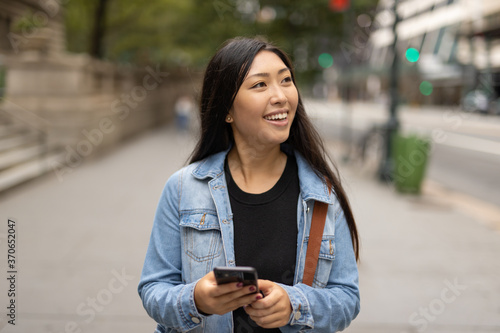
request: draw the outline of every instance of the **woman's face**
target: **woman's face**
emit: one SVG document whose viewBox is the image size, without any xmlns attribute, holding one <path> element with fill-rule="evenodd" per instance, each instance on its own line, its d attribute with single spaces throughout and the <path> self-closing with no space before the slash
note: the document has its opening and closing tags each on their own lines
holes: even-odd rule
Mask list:
<svg viewBox="0 0 500 333">
<path fill-rule="evenodd" d="M 270 51 L 260 51 L 255 57 L 247 75 L 238 91 L 229 114 L 232 119 L 226 121 L 231 123 L 236 145 L 257 148 L 269 148 L 282 143 L 287 140 L 296 111 L 298 102 L 298 92 L 292 80 L 291 72 L 280 58 L 274 53 Z"/>
</svg>

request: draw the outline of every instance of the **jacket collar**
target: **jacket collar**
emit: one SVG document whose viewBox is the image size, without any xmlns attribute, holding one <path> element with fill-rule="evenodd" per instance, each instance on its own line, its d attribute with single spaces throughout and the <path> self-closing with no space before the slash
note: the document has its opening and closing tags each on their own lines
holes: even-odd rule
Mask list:
<svg viewBox="0 0 500 333">
<path fill-rule="evenodd" d="M 326 182 L 322 177 L 318 176 L 299 152 L 292 150 L 297 162 L 300 188 L 303 200 L 312 200 L 321 201 L 330 204 L 334 203 L 329 192 Z M 194 177 L 201 180 L 208 178 L 215 178 L 220 176 L 224 171 L 224 162 L 230 148 L 215 154 L 211 155 L 199 162 L 192 172 Z"/>
<path fill-rule="evenodd" d="M 229 147 L 228 149 L 215 154 L 209 156 L 197 163 L 199 163 L 192 172 L 194 177 L 201 180 L 207 178 L 215 178 L 224 172 L 224 163 L 226 156 L 230 149 Z"/>
<path fill-rule="evenodd" d="M 310 200 L 321 201 L 329 204 L 333 204 L 333 201 L 328 189 L 326 181 L 323 177 L 318 175 L 312 168 L 303 156 L 298 152 L 294 150 L 294 154 L 296 158 L 298 169 L 300 187 L 303 200 Z M 333 194 L 333 188 L 332 191 Z"/>
</svg>

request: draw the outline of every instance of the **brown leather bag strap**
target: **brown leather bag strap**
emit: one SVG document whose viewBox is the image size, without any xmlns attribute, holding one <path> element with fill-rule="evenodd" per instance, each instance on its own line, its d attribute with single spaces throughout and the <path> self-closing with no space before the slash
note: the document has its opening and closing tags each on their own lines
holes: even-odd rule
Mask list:
<svg viewBox="0 0 500 333">
<path fill-rule="evenodd" d="M 313 281 L 317 266 L 321 244 L 325 224 L 328 208 L 328 204 L 319 201 L 315 201 L 313 211 L 306 255 L 305 266 L 302 282 L 307 285 L 312 286 Z M 330 186 L 329 188 L 329 194 L 330 192 Z"/>
</svg>

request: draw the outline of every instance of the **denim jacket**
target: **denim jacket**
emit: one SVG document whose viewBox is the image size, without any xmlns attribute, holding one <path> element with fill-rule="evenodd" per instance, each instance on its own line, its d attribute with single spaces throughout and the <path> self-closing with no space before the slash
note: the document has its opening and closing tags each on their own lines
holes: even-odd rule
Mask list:
<svg viewBox="0 0 500 333">
<path fill-rule="evenodd" d="M 194 289 L 197 281 L 217 266 L 235 266 L 233 223 L 224 170 L 225 151 L 210 156 L 203 160 L 189 165 L 173 174 L 167 182 L 159 202 L 138 290 L 146 311 L 158 324 L 156 332 L 199 332 L 220 333 L 233 332 L 232 311 L 223 315 L 204 315 L 198 312 L 194 299 Z M 334 332 L 345 329 L 360 311 L 357 265 L 349 231 L 343 211 L 334 194 L 330 195 L 326 184 L 312 169 L 301 155 L 295 152 L 298 169 L 300 189 L 297 211 L 298 238 L 295 269 L 289 272 L 294 275 L 293 286 L 282 285 L 290 299 L 292 310 L 288 325 L 280 328 L 281 332 Z M 305 258 L 312 213 L 315 199 L 329 204 L 316 273 L 312 287 L 301 283 L 305 264 Z"/>
</svg>

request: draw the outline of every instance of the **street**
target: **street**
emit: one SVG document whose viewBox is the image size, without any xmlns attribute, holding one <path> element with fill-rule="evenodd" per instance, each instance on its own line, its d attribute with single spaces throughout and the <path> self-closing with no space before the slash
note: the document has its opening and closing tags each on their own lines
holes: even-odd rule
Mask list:
<svg viewBox="0 0 500 333">
<path fill-rule="evenodd" d="M 403 133 L 416 133 L 426 136 L 431 139 L 432 151 L 429 161 L 427 172 L 427 178 L 450 190 L 461 192 L 500 207 L 500 117 L 465 113 L 456 108 L 428 108 L 424 106 L 420 108 L 412 107 L 400 107 L 399 118 Z M 347 106 L 341 103 L 323 103 L 316 101 L 307 101 L 308 108 L 317 125 L 325 136 L 335 140 L 343 140 L 350 135 L 354 143 L 359 142 L 361 135 L 374 124 L 383 124 L 388 116 L 388 110 L 381 104 L 368 104 L 358 103 Z"/>
<path fill-rule="evenodd" d="M 87 160 L 61 181 L 52 173 L 14 189 L 0 199 L 0 246 L 5 255 L 9 219 L 16 222 L 16 296 L 16 326 L 10 325 L 2 314 L 0 329 L 2 333 L 38 332 L 42 333 L 87 332 L 97 333 L 115 331 L 126 333 L 153 332 L 155 325 L 142 308 L 137 288 L 157 202 L 166 179 L 185 163 L 194 143 L 191 136 L 179 133 L 172 127 L 163 127 L 135 138 L 104 157 Z M 420 197 L 399 195 L 390 187 L 377 181 L 351 164 L 339 163 L 340 172 L 356 218 L 361 238 L 361 260 L 359 264 L 361 299 L 361 313 L 345 332 L 357 333 L 466 332 L 487 333 L 500 331 L 500 261 L 500 227 L 483 225 L 480 219 L 462 213 L 461 208 L 439 193 L 426 193 Z M 2 307 L 7 307 L 8 280 L 3 279 L 0 285 Z M 327 140 L 327 147 L 336 158 L 340 157 L 338 144 Z"/>
</svg>

